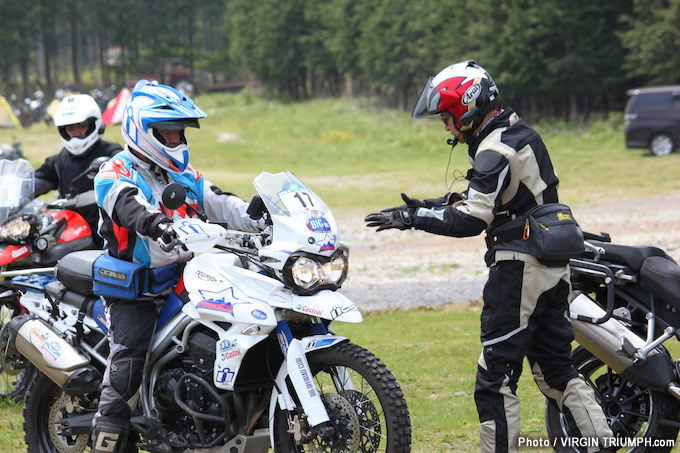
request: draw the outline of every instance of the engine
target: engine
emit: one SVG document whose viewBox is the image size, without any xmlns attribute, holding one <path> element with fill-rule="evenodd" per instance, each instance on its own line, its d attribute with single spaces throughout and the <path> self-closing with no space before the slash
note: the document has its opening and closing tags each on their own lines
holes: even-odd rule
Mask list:
<svg viewBox="0 0 680 453">
<path fill-rule="evenodd" d="M 190 339 L 187 352 L 179 359 L 169 362 L 156 383 L 154 389 L 154 397 L 161 421 L 165 425 L 170 444 L 177 448 L 205 448 L 216 445 L 231 433 L 230 406 L 230 399 L 226 393 L 215 388 L 212 384 L 216 336 L 210 332 L 196 332 Z"/>
</svg>

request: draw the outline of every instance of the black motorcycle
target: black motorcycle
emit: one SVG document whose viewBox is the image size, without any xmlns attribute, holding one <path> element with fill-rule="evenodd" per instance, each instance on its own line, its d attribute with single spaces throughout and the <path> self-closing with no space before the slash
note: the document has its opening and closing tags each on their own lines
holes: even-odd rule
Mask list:
<svg viewBox="0 0 680 453">
<path fill-rule="evenodd" d="M 595 393 L 596 399 L 602 408 L 615 437 L 607 447 L 617 451 L 656 452 L 670 451 L 680 428 L 680 360 L 675 360 L 664 346 L 665 341 L 680 338 L 680 266 L 663 250 L 650 246 L 631 246 L 612 244 L 608 234 L 595 235 L 586 233 L 586 252 L 580 257 L 570 261 L 573 290 L 569 313 L 576 341 L 581 345 L 572 351 L 575 366 Z M 546 406 L 546 425 L 551 444 L 557 452 L 574 452 L 585 451 L 574 439 L 578 439 L 578 432 L 559 411 L 555 402 L 548 398 Z"/>
</svg>

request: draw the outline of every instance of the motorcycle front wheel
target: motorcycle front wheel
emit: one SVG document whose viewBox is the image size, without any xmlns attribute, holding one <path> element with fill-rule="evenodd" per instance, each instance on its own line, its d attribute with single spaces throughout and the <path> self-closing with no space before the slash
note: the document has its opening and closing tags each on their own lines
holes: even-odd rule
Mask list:
<svg viewBox="0 0 680 453">
<path fill-rule="evenodd" d="M 323 436 L 307 429 L 304 416 L 300 414 L 290 414 L 277 408 L 274 425 L 275 453 L 308 452 L 356 452 L 367 453 L 371 452 L 410 453 L 411 435 L 410 417 L 404 396 L 394 376 L 378 358 L 368 351 L 352 343 L 345 343 L 334 347 L 311 352 L 307 357 L 318 392 L 321 396 L 330 418 L 333 434 L 329 436 Z"/>
<path fill-rule="evenodd" d="M 618 440 L 619 452 L 669 452 L 678 434 L 678 412 L 680 408 L 678 401 L 668 394 L 654 391 L 623 378 L 584 348 L 580 346 L 573 351 L 574 365 L 585 378 L 586 382 L 594 391 L 596 400 L 602 408 L 614 435 Z M 545 414 L 547 432 L 553 449 L 561 453 L 586 451 L 570 445 L 569 439 L 577 438 L 575 428 L 571 427 L 553 400 L 547 398 Z"/>
<path fill-rule="evenodd" d="M 35 366 L 18 353 L 5 357 L 0 357 L 0 399 L 10 399 L 18 401 L 23 399 L 27 388 L 36 370 Z M 12 297 L 8 297 L 0 300 L 0 346 L 3 351 L 8 340 L 9 332 L 5 327 L 13 317 L 21 315 L 22 311 L 16 298 Z"/>
</svg>

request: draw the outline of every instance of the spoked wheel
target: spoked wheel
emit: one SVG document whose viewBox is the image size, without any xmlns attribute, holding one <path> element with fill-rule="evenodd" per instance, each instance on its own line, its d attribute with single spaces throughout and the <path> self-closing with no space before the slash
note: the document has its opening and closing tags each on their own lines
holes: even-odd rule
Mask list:
<svg viewBox="0 0 680 453">
<path fill-rule="evenodd" d="M 641 386 L 620 376 L 583 347 L 579 347 L 573 352 L 574 365 L 585 378 L 589 386 L 594 390 L 596 399 L 602 408 L 612 431 L 617 438 L 620 452 L 669 452 L 677 436 L 679 428 L 675 426 L 680 405 L 673 397 Z M 577 438 L 576 431 L 559 410 L 555 402 L 547 399 L 546 410 L 546 426 L 551 443 L 557 452 L 580 452 L 586 449 L 570 447 L 569 439 Z"/>
<path fill-rule="evenodd" d="M 330 434 L 323 434 L 308 428 L 305 417 L 298 414 L 289 414 L 278 409 L 275 415 L 275 452 L 304 452 L 363 453 L 376 452 L 405 453 L 410 452 L 411 434 L 410 417 L 403 394 L 395 378 L 380 360 L 368 351 L 354 344 L 346 343 L 334 347 L 313 352 L 307 356 L 317 390 L 321 394 L 333 428 Z"/>
<path fill-rule="evenodd" d="M 67 395 L 43 373 L 37 372 L 32 380 L 26 395 L 23 414 L 24 420 L 25 441 L 28 447 L 27 452 L 32 453 L 79 453 L 92 451 L 89 445 L 90 439 L 89 434 L 66 435 L 62 432 L 59 422 L 75 410 L 81 409 L 79 402 Z M 91 411 L 97 408 L 92 403 Z"/>
<path fill-rule="evenodd" d="M 9 336 L 7 325 L 12 318 L 23 313 L 22 312 L 19 304 L 15 297 L 0 299 L 0 399 L 9 399 L 22 400 L 32 377 L 37 369 L 26 359 L 21 354 L 17 353 L 6 356 L 4 354 Z"/>
</svg>

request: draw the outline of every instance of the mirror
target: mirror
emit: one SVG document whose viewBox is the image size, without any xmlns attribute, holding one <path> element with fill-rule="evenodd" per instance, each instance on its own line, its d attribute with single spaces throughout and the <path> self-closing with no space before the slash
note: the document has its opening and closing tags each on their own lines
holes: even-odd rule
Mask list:
<svg viewBox="0 0 680 453">
<path fill-rule="evenodd" d="M 181 184 L 174 182 L 169 185 L 163 190 L 162 197 L 162 202 L 165 207 L 171 210 L 176 210 L 184 204 L 186 197 L 186 190 Z"/>
</svg>

